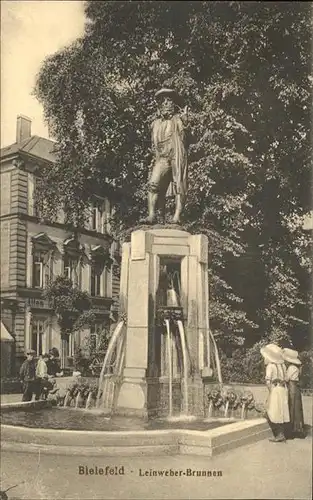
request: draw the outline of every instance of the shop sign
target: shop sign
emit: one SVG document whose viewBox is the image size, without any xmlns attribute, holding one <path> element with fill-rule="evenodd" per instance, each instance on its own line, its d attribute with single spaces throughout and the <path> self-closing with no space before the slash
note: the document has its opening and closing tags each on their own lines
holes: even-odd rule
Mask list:
<svg viewBox="0 0 313 500">
<path fill-rule="evenodd" d="M 28 306 L 33 308 L 37 308 L 48 309 L 50 308 L 49 304 L 50 303 L 46 300 L 35 298 L 28 298 L 27 303 Z"/>
</svg>

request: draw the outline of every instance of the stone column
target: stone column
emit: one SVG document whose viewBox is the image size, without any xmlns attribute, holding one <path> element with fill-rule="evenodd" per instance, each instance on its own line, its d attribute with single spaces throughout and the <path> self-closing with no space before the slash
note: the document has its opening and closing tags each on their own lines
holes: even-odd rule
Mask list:
<svg viewBox="0 0 313 500">
<path fill-rule="evenodd" d="M 25 310 L 25 337 L 24 348 L 26 353 L 26 350 L 31 348 L 31 328 L 32 314 L 31 309 L 30 307 L 26 307 Z"/>
<path fill-rule="evenodd" d="M 190 235 L 188 239 L 190 253 L 182 267 L 189 276 L 184 278 L 184 284 L 187 285 L 187 320 L 186 324 L 187 335 L 187 339 L 193 370 L 190 382 L 189 399 L 189 406 L 194 414 L 200 415 L 203 414 L 203 384 L 201 376 L 203 369 L 207 369 L 205 361 L 204 351 L 208 325 L 208 267 L 208 244 L 206 236 L 202 235 Z"/>
<path fill-rule="evenodd" d="M 156 339 L 159 334 L 160 336 L 159 328 L 156 327 L 156 317 L 157 313 L 156 306 L 156 296 L 159 283 L 160 261 L 158 255 L 150 255 L 150 268 L 149 291 L 149 302 L 148 306 L 149 312 L 149 320 L 148 343 L 148 369 L 147 377 L 155 377 L 159 376 L 160 354 L 160 339 Z"/>
<path fill-rule="evenodd" d="M 126 345 L 126 355 L 123 382 L 119 394 L 117 404 L 117 413 L 122 413 L 131 414 L 142 417 L 147 416 L 147 384 L 146 380 L 148 361 L 148 341 L 149 319 L 149 291 L 150 269 L 149 238 L 149 234 L 142 231 L 134 231 L 131 237 L 131 249 L 129 263 L 129 273 L 127 283 L 128 294 L 127 295 L 127 322 Z"/>
<path fill-rule="evenodd" d="M 122 250 L 122 261 L 120 279 L 120 285 L 119 308 L 119 313 L 122 314 L 127 313 L 127 301 L 128 293 L 129 271 L 130 249 L 130 243 L 123 243 Z"/>
<path fill-rule="evenodd" d="M 26 285 L 28 288 L 32 288 L 32 282 L 33 276 L 32 278 L 33 270 L 33 260 L 32 247 L 31 238 L 32 237 L 28 236 L 27 241 L 27 261 L 26 280 Z"/>
</svg>

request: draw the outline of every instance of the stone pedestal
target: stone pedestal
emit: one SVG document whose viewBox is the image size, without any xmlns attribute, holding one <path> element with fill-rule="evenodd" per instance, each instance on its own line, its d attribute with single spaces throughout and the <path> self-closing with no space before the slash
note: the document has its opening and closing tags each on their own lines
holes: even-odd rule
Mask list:
<svg viewBox="0 0 313 500">
<path fill-rule="evenodd" d="M 161 264 L 174 261 L 180 268 L 181 284 L 181 304 L 183 312 L 188 354 L 188 369 L 190 376 L 189 404 L 191 415 L 197 407 L 197 414 L 203 408 L 201 371 L 210 369 L 210 361 L 208 335 L 208 247 L 207 238 L 203 235 L 191 235 L 184 231 L 173 229 L 150 229 L 134 231 L 131 236 L 131 242 L 123 245 L 120 295 L 122 312 L 127 312 L 126 352 L 124 374 L 117 402 L 116 412 L 144 416 L 156 412 L 164 403 L 157 387 L 157 380 L 164 376 L 161 369 L 161 352 L 162 346 L 160 330 L 156 320 L 158 304 L 158 294 Z M 151 380 L 151 384 L 146 381 Z"/>
</svg>

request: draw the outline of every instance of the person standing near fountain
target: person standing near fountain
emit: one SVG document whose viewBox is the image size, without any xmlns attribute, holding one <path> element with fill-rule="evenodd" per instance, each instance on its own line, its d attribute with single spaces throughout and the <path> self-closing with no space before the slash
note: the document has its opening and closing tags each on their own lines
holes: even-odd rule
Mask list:
<svg viewBox="0 0 313 500">
<path fill-rule="evenodd" d="M 36 369 L 35 354 L 36 354 L 34 350 L 31 349 L 26 352 L 26 359 L 23 363 L 20 369 L 20 379 L 23 384 L 23 393 L 22 402 L 31 401 L 34 393 L 37 397 L 38 389 L 36 377 Z"/>
<path fill-rule="evenodd" d="M 286 442 L 285 431 L 285 424 L 290 422 L 288 402 L 288 393 L 286 383 L 286 368 L 283 357 L 283 352 L 281 348 L 274 344 L 268 344 L 260 350 L 262 356 L 263 356 L 266 367 L 266 384 L 269 391 L 269 395 L 267 405 L 267 419 L 273 433 L 274 437 L 269 440 L 273 442 Z"/>
<path fill-rule="evenodd" d="M 179 223 L 187 192 L 187 151 L 185 137 L 185 128 L 187 124 L 187 116 L 188 110 L 187 105 L 181 113 L 177 113 L 179 98 L 174 90 L 164 88 L 156 92 L 155 96 L 159 104 L 159 118 L 152 123 L 152 147 L 155 157 L 151 175 L 148 184 L 148 208 L 149 214 L 145 222 L 151 224 L 155 222 L 156 210 L 158 205 L 162 207 L 164 218 L 165 212 L 165 203 L 167 190 L 171 194 L 175 194 L 176 204 L 176 208 L 172 223 Z"/>
<path fill-rule="evenodd" d="M 286 376 L 288 387 L 288 398 L 290 417 L 290 423 L 288 431 L 288 437 L 292 439 L 296 437 L 303 438 L 305 437 L 305 432 L 303 410 L 301 392 L 299 382 L 301 363 L 300 359 L 298 357 L 298 352 L 292 349 L 286 348 L 283 351 L 283 357 L 287 366 L 287 372 Z"/>
<path fill-rule="evenodd" d="M 46 386 L 48 379 L 48 374 L 47 363 L 49 359 L 49 355 L 46 353 L 38 357 L 40 358 L 39 359 L 36 367 L 37 389 L 36 400 L 37 400 L 44 397 Z"/>
</svg>

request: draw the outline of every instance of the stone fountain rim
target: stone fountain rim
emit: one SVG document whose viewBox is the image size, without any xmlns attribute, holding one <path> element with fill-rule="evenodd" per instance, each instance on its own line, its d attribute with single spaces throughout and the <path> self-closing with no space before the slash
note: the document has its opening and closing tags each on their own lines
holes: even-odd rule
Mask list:
<svg viewBox="0 0 313 500">
<path fill-rule="evenodd" d="M 77 434 L 90 435 L 97 436 L 95 435 L 106 436 L 126 436 L 124 435 L 138 436 L 141 434 L 145 436 L 159 434 L 159 435 L 176 434 L 181 434 L 202 435 L 208 437 L 208 435 L 213 436 L 229 433 L 225 431 L 239 430 L 248 428 L 267 421 L 265 418 L 258 418 L 256 419 L 242 420 L 234 421 L 230 418 L 230 422 L 226 425 L 212 429 L 204 430 L 185 429 L 181 428 L 173 429 L 132 430 L 110 431 L 100 431 L 69 429 L 39 428 L 12 425 L 8 424 L 1 424 L 1 428 L 11 430 L 15 429 L 16 431 L 29 432 L 33 434 L 51 433 Z M 231 430 L 229 426 L 233 426 Z M 226 420 L 221 418 L 221 421 Z"/>
<path fill-rule="evenodd" d="M 267 437 L 270 432 L 266 419 L 262 418 L 234 421 L 230 419 L 227 425 L 208 430 L 174 429 L 106 431 L 78 430 L 24 427 L 7 424 L 1 424 L 2 450 L 17 452 L 38 453 L 58 455 L 107 456 L 182 455 L 194 455 L 210 457 L 233 448 L 254 442 Z M 51 407 L 50 402 L 41 401 L 37 402 L 5 404 L 12 409 L 30 407 Z M 125 443 L 125 437 L 129 438 Z"/>
<path fill-rule="evenodd" d="M 38 429 L 14 426 L 6 424 L 2 425 L 2 451 L 38 453 L 57 455 L 100 456 L 136 456 L 191 455 L 211 457 L 238 447 L 256 442 L 269 436 L 270 430 L 265 419 L 257 419 L 257 421 L 240 421 L 241 427 L 234 428 L 239 422 L 206 431 L 200 431 L 181 429 L 177 429 L 142 431 L 93 431 L 46 429 Z M 228 433 L 221 431 L 227 428 Z M 83 438 L 80 443 L 78 436 Z M 129 439 L 124 441 L 126 435 Z"/>
</svg>

